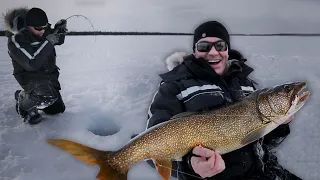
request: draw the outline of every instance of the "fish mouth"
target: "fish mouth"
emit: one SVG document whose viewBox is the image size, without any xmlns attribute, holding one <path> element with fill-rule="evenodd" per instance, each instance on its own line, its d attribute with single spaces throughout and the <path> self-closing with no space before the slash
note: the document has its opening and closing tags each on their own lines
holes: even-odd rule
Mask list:
<svg viewBox="0 0 320 180">
<path fill-rule="evenodd" d="M 292 97 L 291 106 L 287 113 L 287 116 L 290 116 L 294 114 L 299 110 L 301 109 L 301 108 L 305 103 L 308 99 L 311 93 L 307 90 L 306 91 L 307 85 L 307 83 L 305 82 L 301 82 L 294 85 L 296 86 L 294 92 L 292 93 Z"/>
<path fill-rule="evenodd" d="M 297 83 L 294 85 L 294 89 L 291 96 L 291 105 L 285 116 L 281 118 L 281 119 L 277 121 L 272 121 L 275 123 L 279 125 L 286 121 L 291 117 L 303 107 L 305 103 L 308 99 L 311 93 L 307 90 L 306 91 L 307 84 L 304 82 L 300 82 L 302 83 Z"/>
</svg>

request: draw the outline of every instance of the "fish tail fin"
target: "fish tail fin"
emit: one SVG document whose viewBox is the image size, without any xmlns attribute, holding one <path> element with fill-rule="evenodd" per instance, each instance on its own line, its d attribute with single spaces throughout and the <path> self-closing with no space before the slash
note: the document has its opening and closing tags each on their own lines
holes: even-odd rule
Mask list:
<svg viewBox="0 0 320 180">
<path fill-rule="evenodd" d="M 86 163 L 90 165 L 98 165 L 100 169 L 100 170 L 96 178 L 100 180 L 127 180 L 127 175 L 128 169 L 127 171 L 126 169 L 124 174 L 123 171 L 119 171 L 113 164 L 112 166 L 112 160 L 111 160 L 114 153 L 115 152 L 107 151 L 103 151 L 91 148 L 78 143 L 67 140 L 61 139 L 50 139 L 46 141 L 52 145 L 61 149 L 71 154 L 72 155 L 77 159 Z"/>
</svg>

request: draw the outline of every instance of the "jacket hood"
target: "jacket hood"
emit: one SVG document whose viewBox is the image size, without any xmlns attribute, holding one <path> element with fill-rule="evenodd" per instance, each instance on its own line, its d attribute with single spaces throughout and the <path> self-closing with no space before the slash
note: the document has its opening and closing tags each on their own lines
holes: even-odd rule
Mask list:
<svg viewBox="0 0 320 180">
<path fill-rule="evenodd" d="M 7 12 L 3 14 L 4 18 L 4 23 L 6 27 L 6 31 L 10 32 L 14 34 L 16 34 L 25 27 L 25 17 L 29 9 L 26 7 L 22 7 L 18 8 L 15 8 L 7 10 Z"/>
<path fill-rule="evenodd" d="M 166 58 L 165 61 L 166 66 L 169 71 L 159 76 L 165 81 L 172 81 L 192 77 L 196 74 L 204 78 L 209 75 L 212 77 L 219 78 L 217 74 L 211 69 L 204 60 L 198 59 L 192 54 L 188 54 L 187 52 L 175 52 Z M 235 50 L 229 50 L 229 59 L 228 64 L 229 70 L 224 74 L 227 75 L 236 73 L 240 78 L 245 78 L 254 70 L 250 67 L 243 63 L 247 61 L 239 51 Z"/>
</svg>

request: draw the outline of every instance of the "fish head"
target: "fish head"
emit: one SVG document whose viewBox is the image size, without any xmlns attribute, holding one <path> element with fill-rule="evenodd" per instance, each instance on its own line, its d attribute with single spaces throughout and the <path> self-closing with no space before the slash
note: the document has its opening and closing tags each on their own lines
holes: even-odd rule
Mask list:
<svg viewBox="0 0 320 180">
<path fill-rule="evenodd" d="M 262 90 L 258 96 L 257 102 L 258 108 L 265 121 L 271 121 L 277 124 L 281 124 L 289 117 L 295 114 L 305 103 L 310 96 L 310 92 L 306 91 L 302 92 L 307 86 L 307 82 L 291 82 L 293 83 L 288 83 L 269 88 Z"/>
</svg>

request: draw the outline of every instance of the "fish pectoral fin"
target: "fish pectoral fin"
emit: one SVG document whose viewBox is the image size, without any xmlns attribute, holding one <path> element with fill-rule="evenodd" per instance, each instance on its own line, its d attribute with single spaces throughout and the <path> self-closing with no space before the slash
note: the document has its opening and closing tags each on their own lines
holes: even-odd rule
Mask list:
<svg viewBox="0 0 320 180">
<path fill-rule="evenodd" d="M 170 118 L 170 120 L 184 117 L 193 115 L 197 113 L 198 112 L 184 112 L 177 114 Z"/>
<path fill-rule="evenodd" d="M 265 124 L 264 124 L 255 129 L 250 132 L 242 139 L 241 143 L 242 145 L 246 145 L 259 139 L 265 135 L 268 131 L 268 129 L 267 128 L 269 123 Z"/>
<path fill-rule="evenodd" d="M 171 159 L 167 158 L 156 157 L 152 157 L 152 159 L 158 172 L 164 180 L 169 180 L 169 179 L 171 175 L 172 166 L 172 162 Z"/>
</svg>

